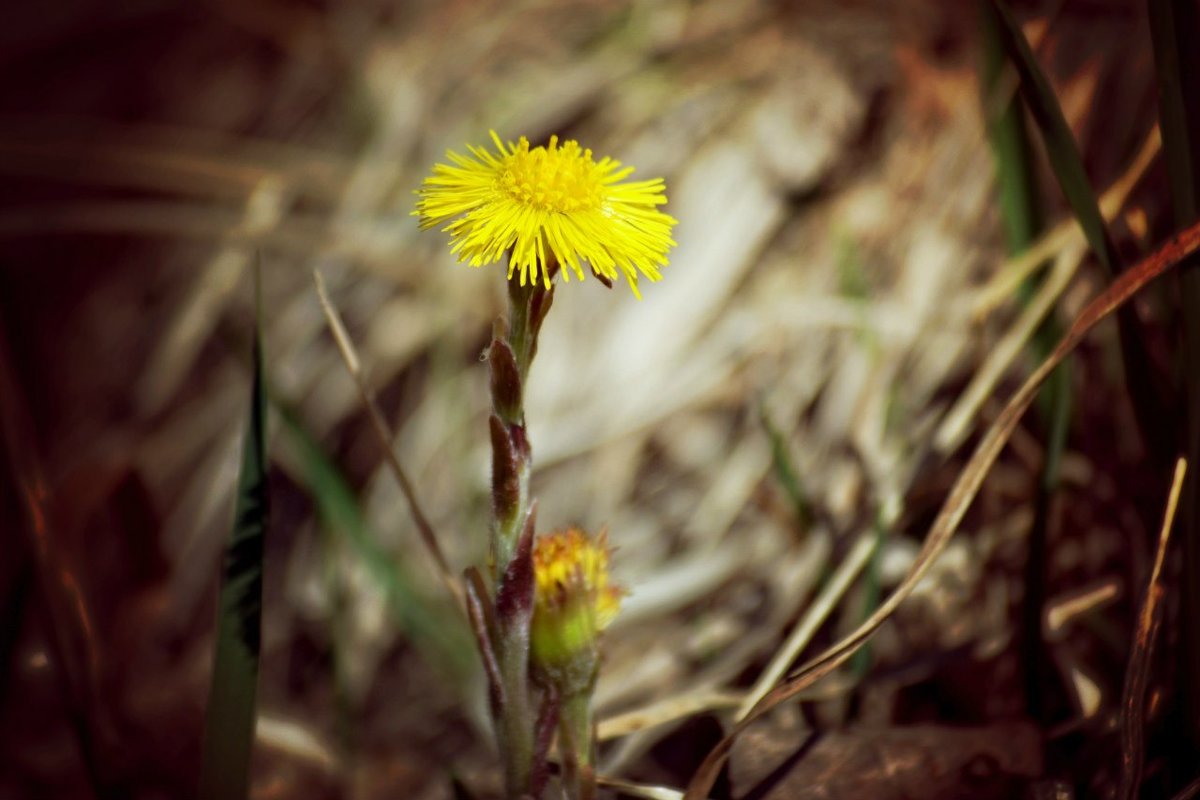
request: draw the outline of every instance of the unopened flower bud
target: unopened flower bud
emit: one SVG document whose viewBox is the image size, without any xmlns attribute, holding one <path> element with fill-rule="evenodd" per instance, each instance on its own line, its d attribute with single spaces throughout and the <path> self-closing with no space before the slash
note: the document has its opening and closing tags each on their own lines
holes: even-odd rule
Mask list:
<svg viewBox="0 0 1200 800">
<path fill-rule="evenodd" d="M 598 655 L 599 635 L 612 621 L 618 612 L 622 590 L 610 584 L 608 572 L 610 553 L 605 532 L 593 537 L 574 527 L 541 537 L 534 550 L 535 602 L 531 633 L 532 663 L 566 695 L 584 690 L 593 679 Z"/>
</svg>

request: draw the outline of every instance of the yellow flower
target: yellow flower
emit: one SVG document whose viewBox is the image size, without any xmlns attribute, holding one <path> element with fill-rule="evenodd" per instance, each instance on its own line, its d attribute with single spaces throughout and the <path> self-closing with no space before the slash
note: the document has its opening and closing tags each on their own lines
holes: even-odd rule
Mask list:
<svg viewBox="0 0 1200 800">
<path fill-rule="evenodd" d="M 438 163 L 419 191 L 416 212 L 424 229 L 450 221 L 444 229 L 452 235 L 452 250 L 461 261 L 477 267 L 496 262 L 511 248 L 508 278 L 518 269 L 521 285 L 541 279 L 549 289 L 552 260 L 562 267 L 564 280 L 569 279 L 568 266 L 581 281 L 584 277 L 582 262 L 586 261 L 593 272 L 611 281 L 623 273 L 637 296 L 639 274 L 653 281 L 659 280 L 668 250 L 675 244 L 670 235 L 676 220 L 656 208 L 666 202 L 663 179 L 622 182 L 634 169 L 607 157 L 597 161 L 573 139 L 559 146 L 558 136 L 552 136 L 548 146 L 531 147 L 526 137 L 506 146 L 494 131 L 490 134 L 499 154 L 469 144 L 470 157 L 448 150 L 449 165 Z"/>
<path fill-rule="evenodd" d="M 599 633 L 609 625 L 618 613 L 622 591 L 609 583 L 608 569 L 610 552 L 604 532 L 593 538 L 575 527 L 540 537 L 534 550 L 535 600 L 531 634 L 534 663 L 551 670 L 569 667 L 583 661 L 590 667 L 597 651 Z"/>
</svg>

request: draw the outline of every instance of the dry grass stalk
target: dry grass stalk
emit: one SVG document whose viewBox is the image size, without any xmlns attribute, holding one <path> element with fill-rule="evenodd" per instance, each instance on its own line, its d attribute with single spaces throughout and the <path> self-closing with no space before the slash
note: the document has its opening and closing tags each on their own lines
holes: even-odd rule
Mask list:
<svg viewBox="0 0 1200 800">
<path fill-rule="evenodd" d="M 875 531 L 869 530 L 862 533 L 798 624 L 761 674 L 738 708 L 735 718 L 740 721 L 746 718 L 752 710 L 775 686 L 824 622 L 873 556 L 880 542 Z"/>
<path fill-rule="evenodd" d="M 1046 233 L 1027 250 L 1005 262 L 1004 266 L 978 291 L 972 303 L 972 314 L 976 317 L 983 317 L 1008 301 L 1022 282 L 1043 263 L 1058 256 L 1071 242 L 1084 242 L 1082 233 L 1074 218 L 1061 223 Z M 1161 149 L 1161 136 L 1157 124 L 1147 136 L 1134 159 L 1120 178 L 1101 195 L 1099 202 L 1101 211 L 1106 221 L 1112 221 L 1120 212 L 1133 189 L 1149 168 Z"/>
<path fill-rule="evenodd" d="M 329 299 L 321 272 L 313 271 L 314 279 L 321 306 L 346 367 L 359 392 L 365 410 L 384 450 L 385 458 L 408 503 L 409 509 L 425 547 L 433 559 L 440 578 L 460 609 L 464 607 L 464 594 L 459 581 L 453 574 L 439 544 L 437 535 L 422 508 L 411 481 L 395 453 L 393 445 L 394 435 L 376 402 L 363 374 L 360 361 L 339 314 Z"/>
<path fill-rule="evenodd" d="M 1139 611 L 1135 637 L 1126 674 L 1121 713 L 1122 769 L 1121 797 L 1130 800 L 1138 796 L 1142 773 L 1145 718 L 1146 691 L 1156 638 L 1162 615 L 1161 608 L 1166 592 L 1162 572 L 1187 467 L 1186 459 L 1179 458 L 1176 465 L 1159 535 L 1153 565 L 1143 601 Z"/>
</svg>

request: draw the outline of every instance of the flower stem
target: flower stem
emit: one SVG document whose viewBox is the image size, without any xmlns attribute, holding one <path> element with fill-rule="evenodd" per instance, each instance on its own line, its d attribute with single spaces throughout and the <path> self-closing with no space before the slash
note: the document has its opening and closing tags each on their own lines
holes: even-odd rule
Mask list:
<svg viewBox="0 0 1200 800">
<path fill-rule="evenodd" d="M 535 719 L 532 713 L 528 674 L 527 637 L 525 642 L 515 641 L 503 641 L 500 648 L 499 665 L 505 689 L 505 701 L 500 710 L 497 726 L 498 744 L 504 764 L 506 789 L 509 797 L 515 800 L 530 794 L 533 760 Z"/>
<path fill-rule="evenodd" d="M 518 281 L 508 280 L 509 306 L 509 343 L 516 358 L 519 374 L 523 383 L 528 374 L 536 347 L 536 334 L 532 331 L 530 323 L 530 302 L 534 294 L 540 287 L 535 284 L 520 285 Z"/>
<path fill-rule="evenodd" d="M 572 693 L 562 699 L 560 722 L 560 747 L 563 753 L 563 786 L 566 796 L 572 800 L 592 800 L 595 795 L 595 778 L 592 754 L 593 746 L 592 691 L 590 686 L 585 690 Z"/>
<path fill-rule="evenodd" d="M 533 598 L 532 542 L 534 533 L 533 506 L 529 490 L 532 456 L 524 425 L 524 384 L 536 350 L 538 332 L 548 306 L 549 290 L 535 284 L 524 286 L 509 280 L 509 312 L 507 324 L 498 323 L 489 353 L 493 414 L 489 425 L 493 450 L 493 518 L 491 536 L 492 576 L 495 588 L 495 624 L 494 643 L 502 700 L 493 710 L 498 745 L 504 765 L 507 796 L 512 800 L 533 796 L 536 718 L 529 675 L 529 643 Z"/>
</svg>

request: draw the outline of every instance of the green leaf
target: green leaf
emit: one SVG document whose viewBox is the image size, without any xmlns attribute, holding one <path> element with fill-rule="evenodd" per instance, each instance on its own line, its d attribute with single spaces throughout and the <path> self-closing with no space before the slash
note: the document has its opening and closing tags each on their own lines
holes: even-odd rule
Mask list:
<svg viewBox="0 0 1200 800">
<path fill-rule="evenodd" d="M 262 585 L 264 542 L 269 520 L 266 447 L 266 396 L 263 376 L 261 336 L 256 328 L 253 346 L 253 370 L 251 396 L 238 484 L 234 525 L 224 555 L 218 613 L 215 656 L 203 745 L 203 762 L 199 794 L 200 800 L 239 800 L 248 796 L 249 769 L 256 724 L 256 693 L 261 637 Z"/>
<path fill-rule="evenodd" d="M 1078 148 L 1055 95 L 1027 41 L 1004 0 L 993 0 L 999 23 L 996 29 L 1000 42 L 1020 77 L 1020 90 L 1031 115 L 1041 133 L 1051 167 L 1061 188 L 1093 251 L 1113 276 L 1122 270 L 1122 261 L 1101 214 L 1097 198 L 1087 177 Z"/>
</svg>

